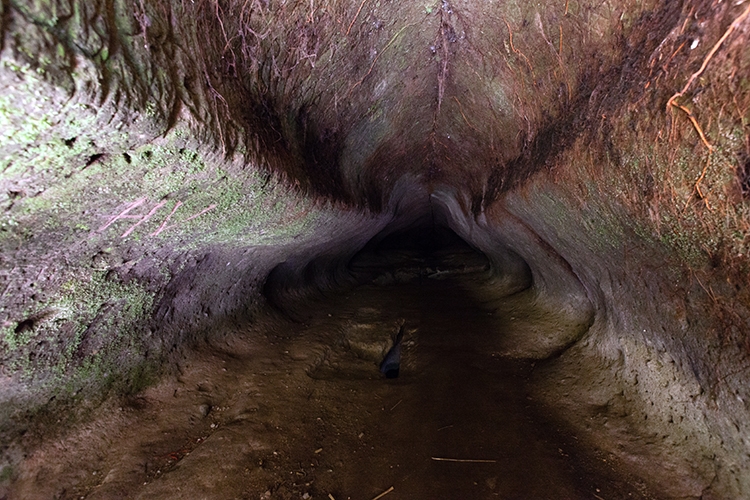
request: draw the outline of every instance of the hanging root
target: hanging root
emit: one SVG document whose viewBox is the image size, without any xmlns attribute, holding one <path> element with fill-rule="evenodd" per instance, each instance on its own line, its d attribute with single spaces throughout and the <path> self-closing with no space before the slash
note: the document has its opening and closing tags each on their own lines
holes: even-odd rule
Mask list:
<svg viewBox="0 0 750 500">
<path fill-rule="evenodd" d="M 722 36 L 714 45 L 704 59 L 702 65 L 696 72 L 692 74 L 683 88 L 680 92 L 674 94 L 668 101 L 667 108 L 675 107 L 680 109 L 686 113 L 705 146 L 709 149 L 709 155 L 713 150 L 701 128 L 691 111 L 684 106 L 677 103 L 676 100 L 684 95 L 689 89 L 692 84 L 704 71 L 712 58 L 724 42 L 731 34 L 750 14 L 750 4 L 736 19 L 735 19 Z"/>
</svg>

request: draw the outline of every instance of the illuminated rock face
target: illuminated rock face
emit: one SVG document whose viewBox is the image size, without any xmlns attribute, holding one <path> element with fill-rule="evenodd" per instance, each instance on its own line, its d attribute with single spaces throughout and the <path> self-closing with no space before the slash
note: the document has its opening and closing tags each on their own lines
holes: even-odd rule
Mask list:
<svg viewBox="0 0 750 500">
<path fill-rule="evenodd" d="M 0 8 L 0 369 L 1 479 L 7 481 L 27 445 L 19 436 L 56 419 L 63 409 L 74 419 L 108 395 L 140 390 L 166 371 L 182 350 L 234 320 L 251 321 L 270 304 L 293 315 L 294 301 L 307 293 L 349 285 L 348 263 L 370 241 L 431 227 L 448 228 L 489 258 L 493 281 L 481 292 L 499 305 L 509 292 L 525 292 L 567 327 L 511 334 L 501 347 L 508 357 L 557 360 L 548 377 L 568 377 L 576 387 L 564 401 L 550 388 L 547 396 L 562 406 L 610 407 L 627 415 L 630 426 L 671 449 L 659 464 L 632 463 L 647 478 L 688 470 L 690 478 L 665 486 L 665 495 L 736 499 L 750 494 L 748 466 L 748 320 L 747 254 L 750 97 L 749 8 L 732 2 L 512 2 L 222 2 L 203 0 L 194 2 L 4 2 Z"/>
</svg>

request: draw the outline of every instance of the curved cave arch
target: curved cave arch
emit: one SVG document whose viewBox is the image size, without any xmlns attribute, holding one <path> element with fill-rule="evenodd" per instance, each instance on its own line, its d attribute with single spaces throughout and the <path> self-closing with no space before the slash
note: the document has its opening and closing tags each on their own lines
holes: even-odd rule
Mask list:
<svg viewBox="0 0 750 500">
<path fill-rule="evenodd" d="M 118 403 L 141 419 L 166 381 L 192 374 L 207 351 L 246 361 L 262 350 L 268 365 L 307 361 L 314 380 L 333 380 L 325 354 L 308 361 L 317 348 L 337 359 L 343 346 L 370 362 L 402 342 L 385 335 L 384 344 L 360 343 L 346 332 L 393 327 L 363 306 L 329 331 L 344 332 L 318 345 L 296 331 L 329 321 L 309 304 L 346 303 L 347 290 L 368 290 L 394 310 L 401 305 L 376 294 L 399 281 L 427 280 L 436 303 L 456 301 L 486 335 L 471 337 L 468 350 L 479 359 L 488 352 L 521 367 L 534 401 L 556 408 L 554 424 L 617 460 L 626 476 L 663 498 L 741 498 L 748 495 L 748 367 L 747 159 L 750 154 L 747 38 L 750 8 L 742 3 L 699 1 L 461 2 L 269 1 L 121 2 L 85 1 L 13 2 L 0 3 L 0 367 L 0 496 L 23 496 L 42 487 L 35 478 L 58 437 L 72 444 L 103 409 Z M 114 490 L 155 475 L 114 475 L 100 482 L 74 479 L 60 466 L 58 477 L 39 496 Z M 436 255 L 464 260 L 446 275 L 471 274 L 464 288 L 444 285 Z M 424 305 L 416 293 L 402 305 L 414 314 Z M 200 400 L 200 421 L 222 405 Z M 454 337 L 433 339 L 433 360 Z M 272 355 L 272 347 L 255 340 L 264 336 L 288 348 Z M 201 380 L 195 394 L 219 392 Z M 426 382 L 419 387 L 439 399 L 443 396 Z M 351 380 L 370 380 L 355 369 Z M 418 328 L 404 319 L 398 328 Z"/>
</svg>

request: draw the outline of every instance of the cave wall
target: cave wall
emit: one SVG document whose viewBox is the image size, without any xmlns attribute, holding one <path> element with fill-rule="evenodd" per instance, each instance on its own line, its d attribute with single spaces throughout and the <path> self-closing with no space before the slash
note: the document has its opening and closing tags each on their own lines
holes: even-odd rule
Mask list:
<svg viewBox="0 0 750 500">
<path fill-rule="evenodd" d="M 43 429 L 61 429 L 76 422 L 108 395 L 133 392 L 157 380 L 188 345 L 205 340 L 221 342 L 221 324 L 241 318 L 248 321 L 263 308 L 263 281 L 276 265 L 291 259 L 313 258 L 322 246 L 359 247 L 388 220 L 388 214 L 376 215 L 315 195 L 267 165 L 282 153 L 260 152 L 261 134 L 251 134 L 226 114 L 222 98 L 203 76 L 204 66 L 187 47 L 198 46 L 193 20 L 182 13 L 182 23 L 169 24 L 176 12 L 172 8 L 145 13 L 134 3 L 76 2 L 2 3 L 0 137 L 0 248 L 0 435 L 3 481 L 12 478 L 12 470 Z"/>
<path fill-rule="evenodd" d="M 497 270 L 507 261 L 508 275 L 500 274 L 496 302 L 502 301 L 507 279 L 518 275 L 513 259 L 519 255 L 530 267 L 537 300 L 583 320 L 592 313 L 590 327 L 552 363 L 541 370 L 539 397 L 567 409 L 571 426 L 593 436 L 592 445 L 612 450 L 670 497 L 741 498 L 748 492 L 747 389 L 748 344 L 747 233 L 746 170 L 749 141 L 747 84 L 748 7 L 709 12 L 706 4 L 685 4 L 679 14 L 654 11 L 642 17 L 672 26 L 664 40 L 634 30 L 622 43 L 639 50 L 629 54 L 615 80 L 604 78 L 592 91 L 584 113 L 599 122 L 590 130 L 591 122 L 540 171 L 532 174 L 523 184 L 476 209 L 468 199 L 438 192 L 459 234 L 495 259 Z M 513 343 L 520 357 L 544 357 L 537 349 L 547 341 L 563 349 L 567 339 L 553 337 Z M 626 416 L 627 426 L 613 430 L 606 415 Z M 645 459 L 647 449 L 666 449 L 657 462 Z M 691 16 L 701 24 L 691 31 Z M 697 52 L 680 53 L 687 45 Z M 610 444 L 596 441 L 608 435 Z"/>
<path fill-rule="evenodd" d="M 593 447 L 613 454 L 670 498 L 741 498 L 747 490 L 747 383 L 741 374 L 749 356 L 742 337 L 731 339 L 718 305 L 700 283 L 710 283 L 707 270 L 699 279 L 684 268 L 686 264 L 660 246 L 627 234 L 633 221 L 609 212 L 605 206 L 582 208 L 569 192 L 546 179 L 539 179 L 519 193 L 513 193 L 487 211 L 487 219 L 477 223 L 466 213 L 456 212 L 457 230 L 470 229 L 462 235 L 489 255 L 500 254 L 499 261 L 506 261 L 508 252 L 523 257 L 532 272 L 534 300 L 557 320 L 549 332 L 522 331 L 520 337 L 504 315 L 497 318 L 495 331 L 504 332 L 490 348 L 513 357 L 547 360 L 536 371 L 536 397 L 560 410 L 566 424 Z M 478 297 L 501 310 L 514 283 L 503 273 Z M 732 304 L 732 322 L 748 317 L 745 302 Z M 596 219 L 602 230 L 592 234 L 584 226 Z M 509 277 L 520 275 L 509 266 Z"/>
<path fill-rule="evenodd" d="M 570 382 L 570 406 L 592 410 L 584 429 L 644 475 L 668 471 L 685 479 L 663 487 L 670 496 L 741 497 L 748 492 L 747 394 L 748 328 L 747 245 L 750 100 L 747 5 L 722 2 L 401 2 L 148 2 L 11 1 L 0 3 L 0 208 L 0 409 L 0 441 L 12 444 L 36 422 L 55 423 L 58 408 L 87 408 L 109 392 L 135 391 L 154 380 L 185 344 L 216 336 L 222 323 L 256 315 L 269 303 L 293 315 L 288 298 L 347 284 L 346 262 L 374 235 L 410 226 L 438 205 L 452 229 L 491 258 L 494 276 L 484 298 L 497 301 L 512 293 L 527 293 L 576 332 L 507 338 L 497 347 L 510 356 L 558 360 L 541 372 Z M 656 442 L 672 444 L 675 451 L 657 466 L 642 461 L 643 451 Z M 629 429 L 606 429 L 606 411 L 629 414 Z M 4 464 L 19 460 L 28 443 L 3 447 Z M 552 389 L 540 384 L 540 397 L 554 398 Z"/>
</svg>

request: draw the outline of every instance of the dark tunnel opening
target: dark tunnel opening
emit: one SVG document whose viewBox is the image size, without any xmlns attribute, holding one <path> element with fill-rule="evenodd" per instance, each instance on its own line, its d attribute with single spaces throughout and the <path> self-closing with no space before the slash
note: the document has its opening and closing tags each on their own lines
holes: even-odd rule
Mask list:
<svg viewBox="0 0 750 500">
<path fill-rule="evenodd" d="M 367 241 L 355 252 L 335 248 L 325 248 L 309 259 L 303 256 L 289 259 L 275 266 L 264 282 L 263 293 L 269 305 L 286 316 L 301 321 L 299 310 L 304 308 L 304 303 L 312 297 L 325 297 L 340 290 L 368 284 L 384 285 L 431 279 L 441 279 L 454 275 L 466 273 L 488 277 L 491 270 L 490 261 L 486 255 L 468 243 L 445 224 L 433 224 L 431 219 L 424 217 L 415 222 L 390 224 Z"/>
<path fill-rule="evenodd" d="M 417 279 L 434 278 L 457 273 L 473 273 L 490 270 L 489 260 L 486 255 L 469 244 L 448 227 L 440 225 L 420 225 L 392 232 L 382 232 L 369 241 L 349 262 L 348 269 L 358 282 L 374 281 L 380 284 L 392 282 L 405 282 Z"/>
</svg>

